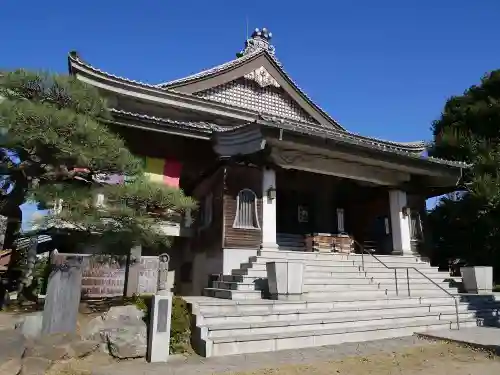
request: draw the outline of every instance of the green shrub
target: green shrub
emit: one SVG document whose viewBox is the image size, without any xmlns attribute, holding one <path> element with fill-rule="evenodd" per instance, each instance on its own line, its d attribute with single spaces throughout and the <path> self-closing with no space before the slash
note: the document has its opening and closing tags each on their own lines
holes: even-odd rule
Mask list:
<svg viewBox="0 0 500 375">
<path fill-rule="evenodd" d="M 190 343 L 191 329 L 191 315 L 188 309 L 187 303 L 180 297 L 174 296 L 172 303 L 171 329 L 170 348 L 170 354 L 190 353 L 192 350 Z M 151 302 L 151 297 L 145 296 L 134 296 L 125 300 L 125 304 L 134 304 L 137 308 L 145 313 L 144 319 L 149 329 L 149 318 Z"/>
<path fill-rule="evenodd" d="M 34 277 L 33 282 L 35 284 L 35 288 L 34 293 L 39 294 L 46 294 L 46 291 L 49 277 L 52 269 L 49 256 L 43 258 L 37 259 L 33 272 Z"/>
<path fill-rule="evenodd" d="M 145 313 L 145 316 L 149 315 L 149 309 L 151 297 L 147 297 L 143 296 L 133 295 L 129 301 L 126 301 L 130 304 L 134 305 L 140 310 Z"/>
<path fill-rule="evenodd" d="M 187 304 L 181 297 L 174 296 L 172 304 L 171 330 L 170 349 L 170 353 L 174 354 L 191 352 L 192 350 L 190 343 L 191 329 L 191 315 L 188 309 Z"/>
</svg>

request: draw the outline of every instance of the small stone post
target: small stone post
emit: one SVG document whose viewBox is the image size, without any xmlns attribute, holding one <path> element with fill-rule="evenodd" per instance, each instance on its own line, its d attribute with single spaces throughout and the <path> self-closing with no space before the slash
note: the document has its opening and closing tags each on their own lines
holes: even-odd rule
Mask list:
<svg viewBox="0 0 500 375">
<path fill-rule="evenodd" d="M 158 292 L 153 297 L 151 309 L 150 330 L 147 360 L 150 362 L 167 362 L 169 357 L 170 332 L 171 322 L 172 300 L 172 294 L 167 288 L 169 258 L 168 254 L 162 254 L 159 258 L 158 283 Z"/>
<path fill-rule="evenodd" d="M 136 294 L 139 294 L 139 280 L 141 269 L 143 268 L 141 262 L 142 250 L 142 246 L 134 246 L 130 251 L 128 258 L 127 267 L 125 286 L 125 294 L 127 297 L 131 297 Z"/>
<path fill-rule="evenodd" d="M 48 285 L 43 314 L 42 330 L 42 334 L 65 333 L 76 333 L 78 312 L 81 295 L 82 271 L 82 257 L 74 256 L 61 261 L 56 258 L 53 265 L 53 269 L 49 277 Z"/>
</svg>

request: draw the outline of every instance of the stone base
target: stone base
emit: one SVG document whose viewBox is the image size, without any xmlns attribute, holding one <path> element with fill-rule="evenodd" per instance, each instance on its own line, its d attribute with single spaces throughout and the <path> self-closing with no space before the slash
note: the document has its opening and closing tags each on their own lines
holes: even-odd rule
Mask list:
<svg viewBox="0 0 500 375">
<path fill-rule="evenodd" d="M 479 294 L 491 294 L 493 287 L 493 274 L 492 267 L 462 267 L 460 270 L 462 275 L 463 283 L 465 288 L 468 293 Z"/>
<path fill-rule="evenodd" d="M 276 243 L 263 243 L 260 245 L 260 249 L 265 250 L 277 250 L 279 249 L 279 245 Z"/>
<path fill-rule="evenodd" d="M 169 357 L 170 332 L 171 324 L 172 302 L 172 294 L 160 295 L 157 294 L 153 296 L 151 312 L 149 339 L 147 354 L 147 358 L 148 362 L 167 362 Z"/>
<path fill-rule="evenodd" d="M 280 296 L 301 295 L 302 291 L 304 270 L 304 263 L 300 262 L 277 261 L 273 262 L 267 262 L 266 267 L 269 289 L 270 294 Z"/>
<path fill-rule="evenodd" d="M 405 250 L 407 251 L 402 250 L 398 250 L 394 249 L 390 254 L 391 255 L 409 256 L 413 256 L 418 257 L 419 255 L 419 254 L 414 252 L 411 250 Z"/>
</svg>

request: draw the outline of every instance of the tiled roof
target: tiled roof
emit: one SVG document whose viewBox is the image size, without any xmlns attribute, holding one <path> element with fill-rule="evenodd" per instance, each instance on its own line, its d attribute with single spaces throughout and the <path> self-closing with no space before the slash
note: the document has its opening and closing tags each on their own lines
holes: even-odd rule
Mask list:
<svg viewBox="0 0 500 375">
<path fill-rule="evenodd" d="M 181 121 L 165 118 L 150 116 L 145 114 L 135 113 L 117 109 L 111 109 L 110 112 L 115 115 L 122 116 L 131 117 L 144 120 L 150 121 L 156 123 L 160 125 L 166 125 L 174 127 L 181 129 L 186 129 L 198 131 L 203 133 L 210 134 L 214 131 L 222 132 L 232 128 L 224 127 L 213 123 L 205 122 Z"/>
<path fill-rule="evenodd" d="M 159 84 L 157 87 L 164 89 L 175 89 L 175 86 L 188 83 L 195 80 L 222 73 L 225 71 L 243 64 L 248 61 L 257 56 L 263 54 L 267 55 L 277 66 L 284 76 L 307 101 L 327 118 L 333 122 L 339 129 L 345 130 L 343 127 L 305 93 L 284 69 L 282 64 L 278 60 L 275 55 L 269 53 L 265 50 L 255 50 L 255 51 L 238 58 L 206 70 L 178 79 Z"/>
<path fill-rule="evenodd" d="M 298 124 L 280 119 L 267 116 L 260 116 L 264 125 L 312 136 L 335 140 L 340 142 L 379 150 L 381 151 L 415 159 L 424 160 L 429 162 L 458 167 L 469 167 L 466 163 L 453 161 L 425 156 L 421 153 L 415 153 L 414 147 L 424 147 L 423 143 L 408 143 L 408 147 L 403 147 L 403 144 L 378 140 L 373 138 L 361 137 L 353 134 L 340 131 L 330 130 L 327 131 L 312 127 L 305 129 L 303 123 Z M 110 110 L 115 115 L 125 116 L 150 121 L 159 124 L 164 124 L 182 129 L 198 131 L 208 135 L 218 132 L 224 132 L 238 129 L 249 125 L 249 123 L 230 127 L 221 126 L 213 123 L 199 122 L 181 121 L 157 117 L 115 109 Z"/>
<path fill-rule="evenodd" d="M 302 131 L 321 132 L 332 132 L 340 134 L 344 134 L 346 138 L 354 137 L 359 139 L 359 141 L 368 144 L 372 143 L 387 148 L 400 148 L 406 151 L 416 153 L 420 153 L 425 151 L 425 142 L 412 142 L 406 143 L 389 141 L 363 136 L 350 132 L 344 130 L 324 129 L 319 130 L 317 125 L 300 122 L 296 122 L 293 126 L 302 128 Z M 180 122 L 173 120 L 118 110 L 114 109 L 124 115 L 128 115 L 170 125 L 178 125 L 182 127 L 188 127 L 192 129 L 208 129 L 224 131 L 225 127 L 221 127 L 215 124 L 188 122 Z M 126 83 L 157 90 L 163 90 L 158 85 L 154 85 L 118 76 L 99 69 L 87 63 L 80 59 L 76 52 L 72 52 L 69 56 L 70 61 L 75 62 L 95 72 L 103 75 L 107 77 L 116 79 Z M 218 69 L 227 69 L 229 64 L 239 64 L 242 59 L 247 59 L 258 54 L 268 52 L 260 50 L 254 54 L 249 54 L 227 63 L 200 73 L 181 79 L 186 80 L 196 79 L 195 76 L 199 77 L 203 77 Z M 279 118 L 273 118 L 272 122 L 281 123 L 290 123 L 290 121 Z M 279 64 L 274 56 L 267 54 L 275 61 Z M 172 81 L 162 85 L 172 84 Z"/>
<path fill-rule="evenodd" d="M 463 162 L 447 160 L 424 155 L 423 152 L 419 153 L 411 150 L 417 145 L 411 142 L 409 148 L 401 146 L 404 144 L 377 140 L 373 138 L 363 137 L 354 134 L 331 130 L 320 130 L 316 128 L 304 129 L 303 126 L 297 126 L 292 123 L 283 120 L 265 116 L 260 117 L 265 121 L 265 125 L 272 126 L 311 136 L 335 140 L 345 143 L 362 146 L 402 156 L 450 166 L 468 168 L 469 164 Z M 422 145 L 425 151 L 425 145 L 419 142 L 418 146 Z"/>
<path fill-rule="evenodd" d="M 31 242 L 31 237 L 20 237 L 15 241 L 16 247 L 18 250 L 22 249 L 26 249 L 30 246 Z M 38 244 L 50 241 L 52 240 L 52 237 L 48 235 L 38 235 L 37 238 L 37 242 Z"/>
<path fill-rule="evenodd" d="M 370 137 L 368 137 L 349 132 L 333 130 L 320 130 L 312 124 L 303 123 L 297 124 L 290 121 L 275 117 L 263 115 L 259 115 L 261 119 L 267 122 L 277 125 L 278 127 L 285 126 L 295 131 L 300 131 L 306 134 L 317 135 L 322 135 L 325 137 L 337 137 L 348 140 L 352 140 L 359 144 L 363 144 L 388 150 L 400 151 L 417 154 L 423 153 L 426 149 L 425 142 L 421 141 L 415 142 L 398 142 L 388 141 Z"/>
<path fill-rule="evenodd" d="M 157 88 L 167 89 L 173 86 L 190 82 L 197 79 L 206 77 L 223 72 L 229 69 L 240 65 L 250 60 L 263 52 L 258 50 L 253 53 L 245 55 L 241 57 L 227 62 L 213 67 L 199 72 L 185 77 L 169 81 L 155 85 Z"/>
</svg>

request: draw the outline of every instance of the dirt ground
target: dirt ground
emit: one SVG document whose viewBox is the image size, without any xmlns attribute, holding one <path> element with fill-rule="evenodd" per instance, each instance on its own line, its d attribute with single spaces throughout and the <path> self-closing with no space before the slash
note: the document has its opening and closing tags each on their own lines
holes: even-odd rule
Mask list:
<svg viewBox="0 0 500 375">
<path fill-rule="evenodd" d="M 332 361 L 313 362 L 308 364 L 288 365 L 245 372 L 213 372 L 213 368 L 207 363 L 205 368 L 201 367 L 193 368 L 175 368 L 175 362 L 161 367 L 146 364 L 142 361 L 129 361 L 117 363 L 113 367 L 123 375 L 149 374 L 154 375 L 181 374 L 185 375 L 198 374 L 231 375 L 299 375 L 303 374 L 318 375 L 340 374 L 345 375 L 439 375 L 500 375 L 500 359 L 482 351 L 477 351 L 447 343 L 437 343 L 432 345 L 424 345 L 389 353 L 380 353 L 364 356 L 350 356 Z M 47 375 L 89 375 L 93 374 L 106 375 L 115 375 L 114 371 L 108 371 L 111 359 L 99 354 L 88 358 L 59 364 L 54 367 Z"/>
<path fill-rule="evenodd" d="M 488 354 L 450 344 L 443 343 L 432 347 L 427 347 L 412 348 L 398 353 L 384 354 L 379 354 L 368 356 L 356 356 L 329 362 L 312 363 L 308 365 L 289 366 L 273 369 L 266 369 L 250 372 L 236 372 L 231 375 L 296 375 L 300 374 L 323 375 L 338 374 L 361 375 L 394 375 L 398 374 L 411 375 L 442 375 L 446 374 L 461 375 L 479 375 L 500 374 L 500 358 L 494 358 Z"/>
</svg>

